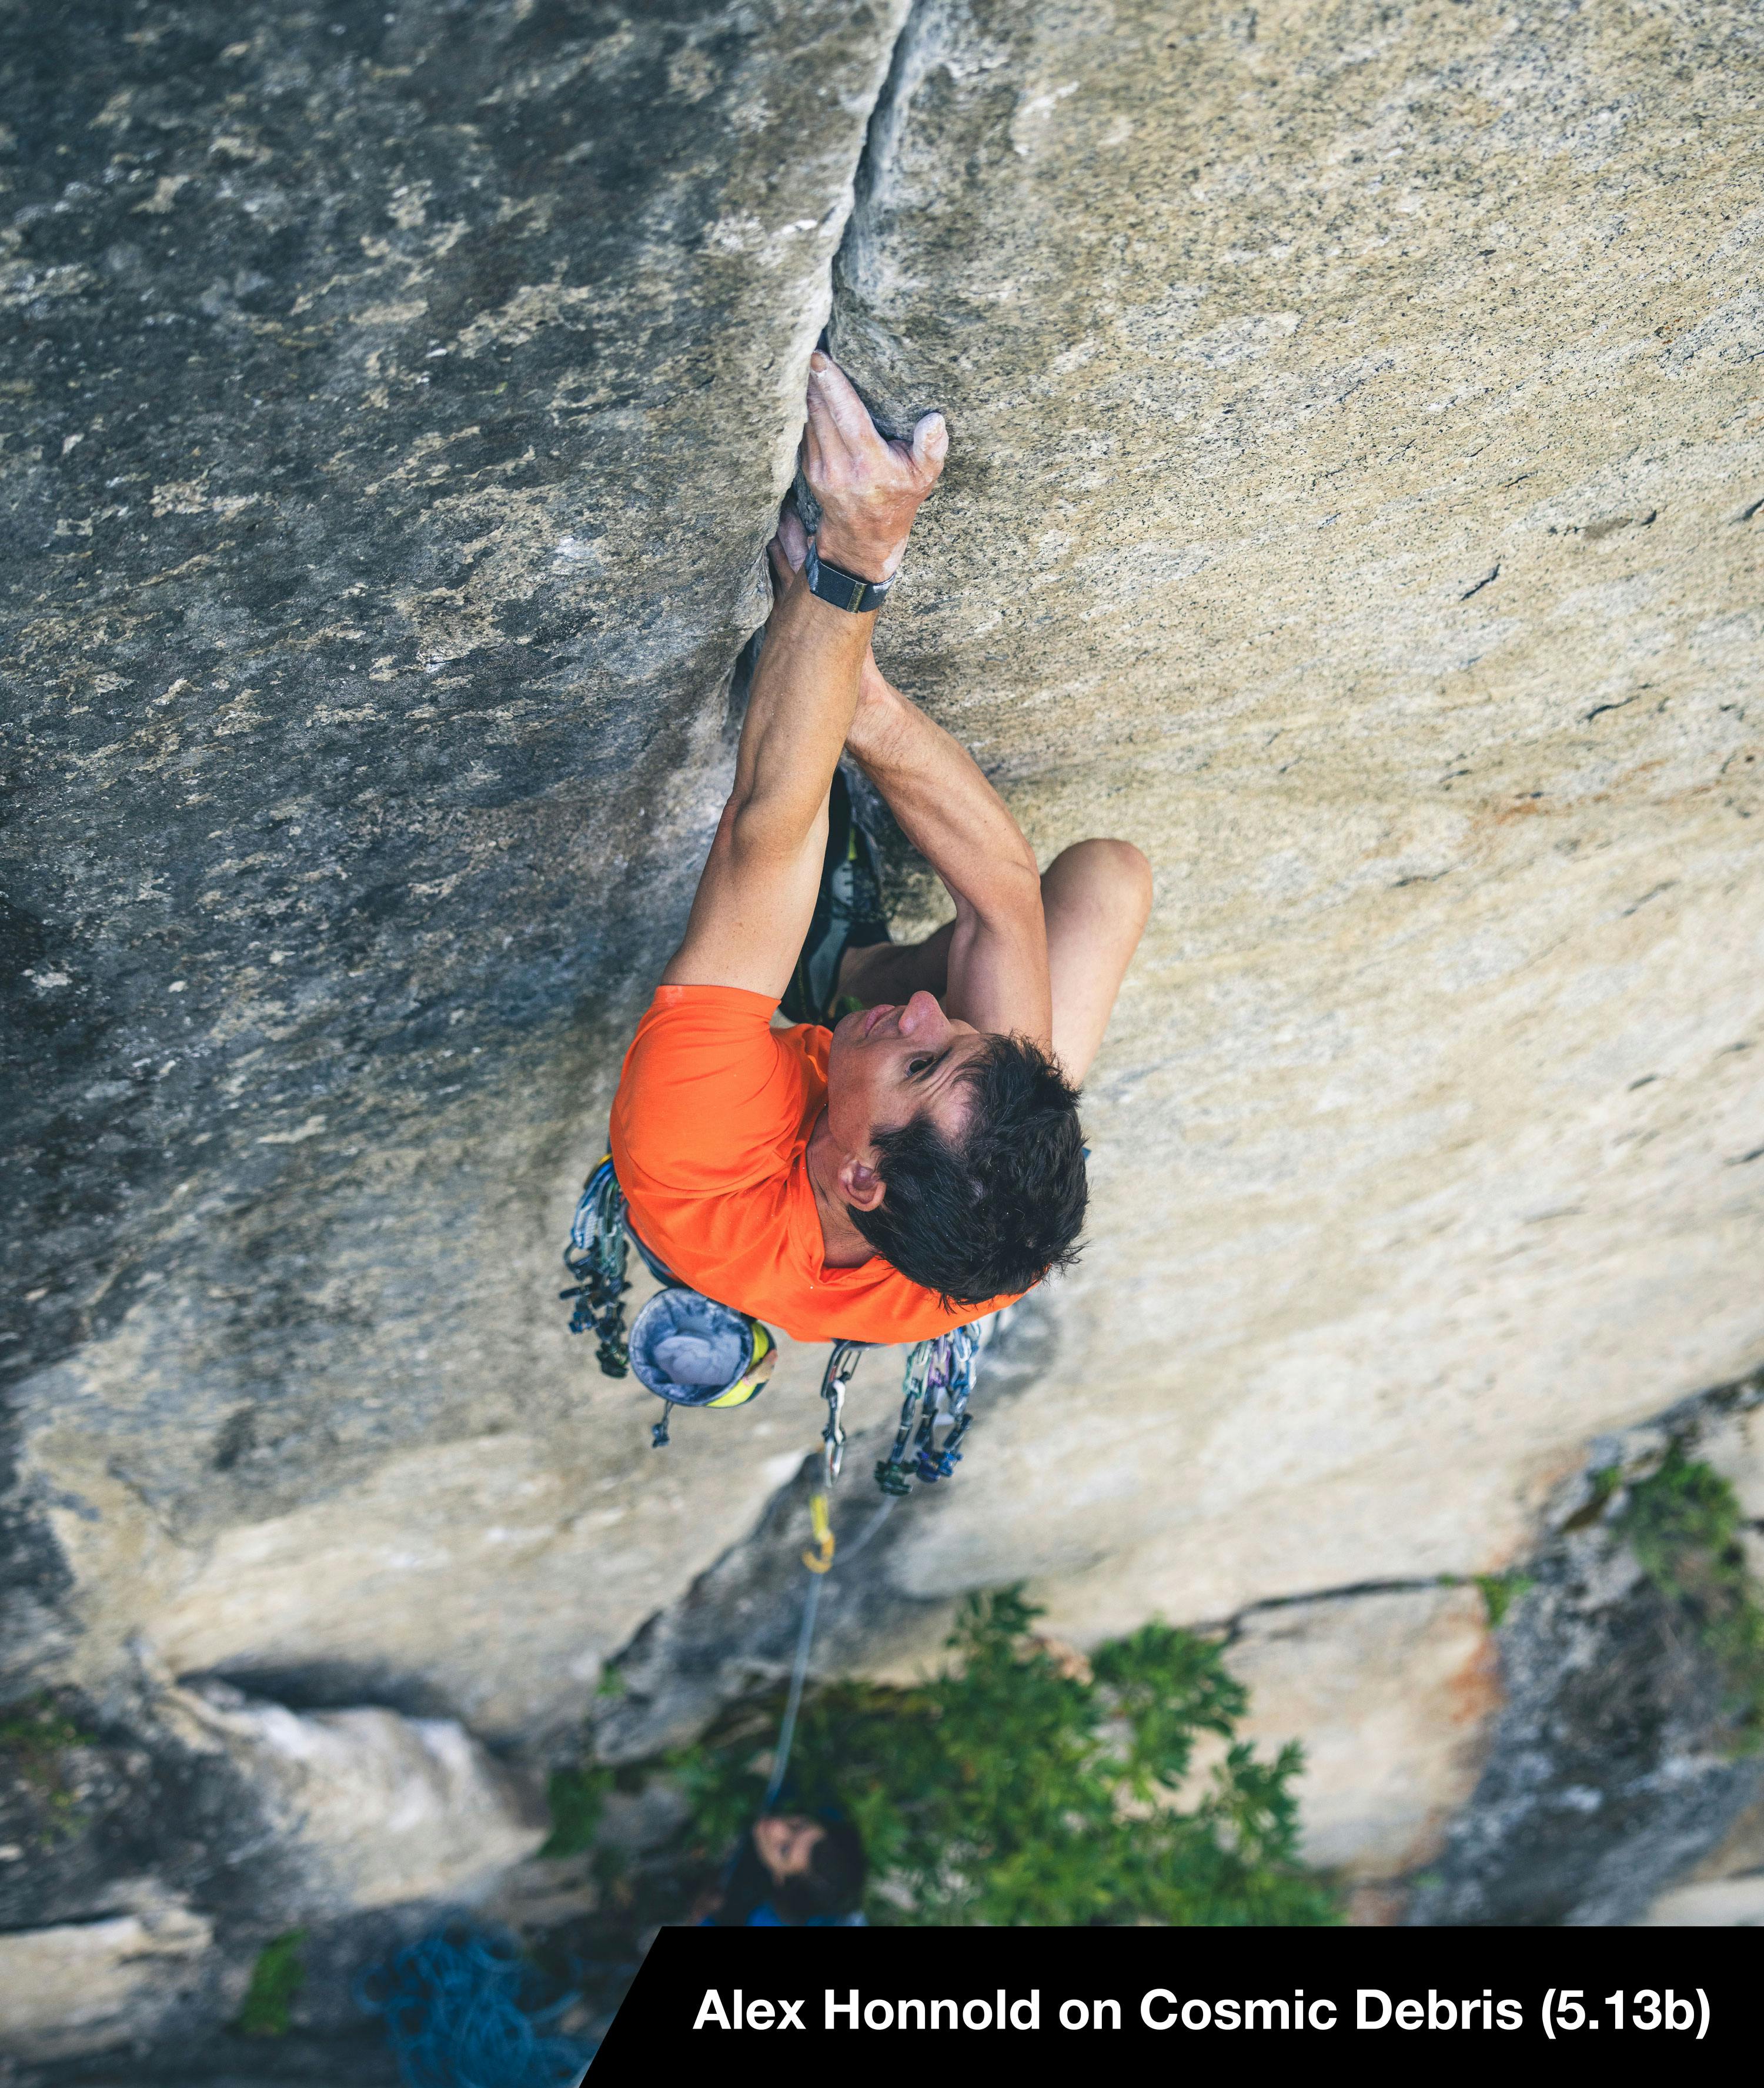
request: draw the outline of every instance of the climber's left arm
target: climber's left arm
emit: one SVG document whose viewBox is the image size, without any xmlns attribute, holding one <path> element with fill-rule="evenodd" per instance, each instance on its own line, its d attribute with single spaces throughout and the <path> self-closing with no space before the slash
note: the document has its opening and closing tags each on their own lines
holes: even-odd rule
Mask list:
<svg viewBox="0 0 1764 2088">
<path fill-rule="evenodd" d="M 1037 858 L 1015 819 L 965 747 L 888 682 L 871 657 L 867 661 L 848 747 L 880 792 L 907 837 L 936 870 L 955 902 L 956 918 L 947 955 L 945 1012 L 983 1030 L 1023 1035 L 1047 1049 L 1051 1047 L 1052 1005 L 1047 939 Z"/>
</svg>

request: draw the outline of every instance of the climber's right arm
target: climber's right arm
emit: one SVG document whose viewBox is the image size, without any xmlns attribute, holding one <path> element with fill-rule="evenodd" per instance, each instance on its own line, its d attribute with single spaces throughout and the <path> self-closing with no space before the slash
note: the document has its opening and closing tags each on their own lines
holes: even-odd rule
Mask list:
<svg viewBox="0 0 1764 2088">
<path fill-rule="evenodd" d="M 790 556 L 775 554 L 775 604 L 751 685 L 738 752 L 735 779 L 698 887 L 684 939 L 662 975 L 662 984 L 733 986 L 775 997 L 783 993 L 811 918 L 824 849 L 828 790 L 854 714 L 875 614 L 854 614 L 816 597 Z M 858 396 L 830 359 L 812 357 L 803 459 L 804 473 L 823 511 L 817 539 L 825 562 L 870 580 L 884 580 L 897 567 L 914 517 L 940 469 L 946 444 L 940 416 L 922 421 L 911 446 L 883 441 Z"/>
<path fill-rule="evenodd" d="M 662 975 L 662 984 L 732 986 L 777 998 L 786 987 L 812 915 L 825 843 L 828 789 L 855 709 L 858 678 L 874 615 L 856 617 L 816 599 L 799 573 L 780 588 L 751 687 L 740 742 L 734 788 L 726 803 L 694 900 L 684 939 Z"/>
</svg>

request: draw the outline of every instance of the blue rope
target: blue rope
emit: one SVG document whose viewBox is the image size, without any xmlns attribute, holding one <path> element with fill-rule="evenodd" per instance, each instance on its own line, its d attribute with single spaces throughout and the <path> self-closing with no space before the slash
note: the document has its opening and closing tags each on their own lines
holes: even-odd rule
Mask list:
<svg viewBox="0 0 1764 2088">
<path fill-rule="evenodd" d="M 523 1988 L 531 1996 L 537 1978 L 512 1934 L 456 1920 L 400 1950 L 357 1979 L 354 1997 L 366 2012 L 382 2014 L 405 2088 L 576 2088 L 597 2047 L 584 2041 L 546 2033 L 577 1997 L 572 1993 L 539 2010 L 523 2005 Z"/>
</svg>

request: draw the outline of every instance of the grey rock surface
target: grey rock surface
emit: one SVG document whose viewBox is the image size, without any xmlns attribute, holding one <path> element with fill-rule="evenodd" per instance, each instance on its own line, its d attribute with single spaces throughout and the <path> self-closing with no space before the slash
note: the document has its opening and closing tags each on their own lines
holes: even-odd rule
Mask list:
<svg viewBox="0 0 1764 2088">
<path fill-rule="evenodd" d="M 597 1378 L 554 1303 L 555 1257 L 636 1011 L 676 933 L 729 768 L 729 675 L 760 606 L 759 550 L 790 470 L 803 363 L 821 324 L 887 421 L 941 406 L 955 443 L 879 642 L 895 677 L 979 751 L 1044 857 L 1086 832 L 1125 832 L 1153 858 L 1159 905 L 1086 1101 L 1095 1195 L 1087 1259 L 1047 1299 L 1021 1397 L 989 1399 L 955 1489 L 893 1517 L 828 1645 L 855 1667 L 926 1658 L 963 1591 L 1026 1577 L 1069 1639 L 1507 1566 L 1589 1441 L 1758 1363 L 1764 1060 L 1756 680 L 1764 460 L 1758 406 L 1760 27 L 1734 0 L 1676 7 L 1034 5 L 991 0 L 455 5 L 28 9 L 11 0 L 0 46 L 9 826 L 4 879 L 10 1089 L 24 1187 L 5 1206 L 15 1289 L 3 1610 L 11 1686 L 117 1690 L 143 1635 L 175 1675 L 217 1675 L 304 1713 L 382 1705 L 538 1752 L 602 1717 L 609 1748 L 637 1752 L 788 1658 L 783 1609 L 820 1358 L 793 1350 L 760 1401 L 648 1451 L 641 1395 Z M 1471 1736 L 1433 1727 L 1367 1760 L 1428 1820 L 1461 1791 Z M 1464 1618 L 1397 1606 L 1441 1675 L 1475 1659 Z M 853 1396 L 855 1436 L 891 1425 L 892 1371 L 876 1358 Z M 1296 1707 L 1318 1641 L 1258 1684 Z M 595 1683 L 623 1649 L 633 1697 L 612 1714 Z M 1377 1782 L 1330 1796 L 1337 1821 L 1375 1817 Z"/>
<path fill-rule="evenodd" d="M 185 2029 L 202 1989 L 211 1984 L 212 1923 L 174 1903 L 163 1903 L 141 1913 L 123 1911 L 87 1922 L 0 1934 L 0 2056 L 49 2061 L 132 2041 L 144 2044 Z"/>
<path fill-rule="evenodd" d="M 21 1193 L 6 1208 L 28 1467 L 12 1503 L 14 1672 L 104 1669 L 144 1612 L 203 1550 L 421 1454 L 519 1430 L 547 1468 L 607 1467 L 588 1436 L 580 1370 L 547 1307 L 559 1197 L 596 1155 L 622 1035 L 684 910 L 721 748 L 721 690 L 756 613 L 760 549 L 790 469 L 802 381 L 898 5 L 790 6 L 190 8 L 156 11 L 9 9 L 0 76 L 6 132 L 11 825 L 5 884 Z M 456 1657 L 439 1695 L 465 1703 L 473 1669 L 506 1726 L 583 1692 L 580 1675 L 495 1671 L 503 1621 L 435 1601 Z M 433 1666 L 392 1628 L 348 1654 L 381 1689 Z M 655 1599 L 650 1586 L 606 1596 L 615 1642 Z M 106 1551 L 88 1568 L 45 1525 L 60 1512 Z M 330 1649 L 297 1628 L 269 1648 L 285 1667 Z"/>
<path fill-rule="evenodd" d="M 1705 1859 L 1715 1882 L 1732 1887 L 1734 1872 L 1755 1868 L 1764 1789 L 1764 1761 L 1736 1728 L 1732 1680 L 1700 1627 L 1695 1607 L 1650 1581 L 1624 1531 L 1624 1488 L 1602 1485 L 1599 1476 L 1638 1479 L 1658 1465 L 1668 1444 L 1711 1462 L 1753 1431 L 1764 1395 L 1764 1377 L 1755 1376 L 1663 1414 L 1656 1424 L 1600 1442 L 1585 1472 L 1562 1488 L 1552 1510 L 1558 1534 L 1527 1567 L 1526 1581 L 1499 1635 L 1502 1700 L 1485 1733 L 1483 1774 L 1417 1881 L 1406 1918 L 1416 1925 L 1616 1925 L 1655 1919 L 1667 1924 L 1749 1925 L 1758 1918 L 1755 1893 L 1668 1889 Z"/>
</svg>

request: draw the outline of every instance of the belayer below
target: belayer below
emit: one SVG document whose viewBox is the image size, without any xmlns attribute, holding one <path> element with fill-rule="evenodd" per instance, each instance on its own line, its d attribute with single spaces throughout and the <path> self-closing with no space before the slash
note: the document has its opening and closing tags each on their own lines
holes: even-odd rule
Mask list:
<svg viewBox="0 0 1764 2088">
<path fill-rule="evenodd" d="M 700 1926 L 864 1926 L 861 1909 L 867 1874 L 866 1855 L 854 1825 L 842 1816 L 818 1816 L 786 1813 L 763 1815 L 744 1837 L 716 1895 L 700 1915 Z"/>
<path fill-rule="evenodd" d="M 751 681 L 733 785 L 699 883 L 687 927 L 628 1049 L 611 1118 L 611 1153 L 634 1238 L 675 1283 L 805 1341 L 917 1343 L 990 1313 L 1075 1256 L 1087 1198 L 1077 1088 L 1095 1055 L 1151 903 L 1150 866 L 1130 843 L 1094 838 L 1067 847 L 1042 874 L 1026 838 L 966 751 L 884 678 L 870 647 L 877 611 L 897 576 L 914 517 L 941 473 L 948 442 L 941 415 L 927 415 L 906 443 L 885 440 L 837 366 L 820 352 L 811 358 L 802 471 L 820 512 L 813 538 L 788 503 L 770 549 L 774 602 Z M 876 858 L 841 759 L 855 763 L 948 890 L 955 918 L 919 944 L 894 945 L 883 919 Z M 684 1363 L 714 1354 L 718 1328 L 669 1322 L 654 1344 Z"/>
</svg>

